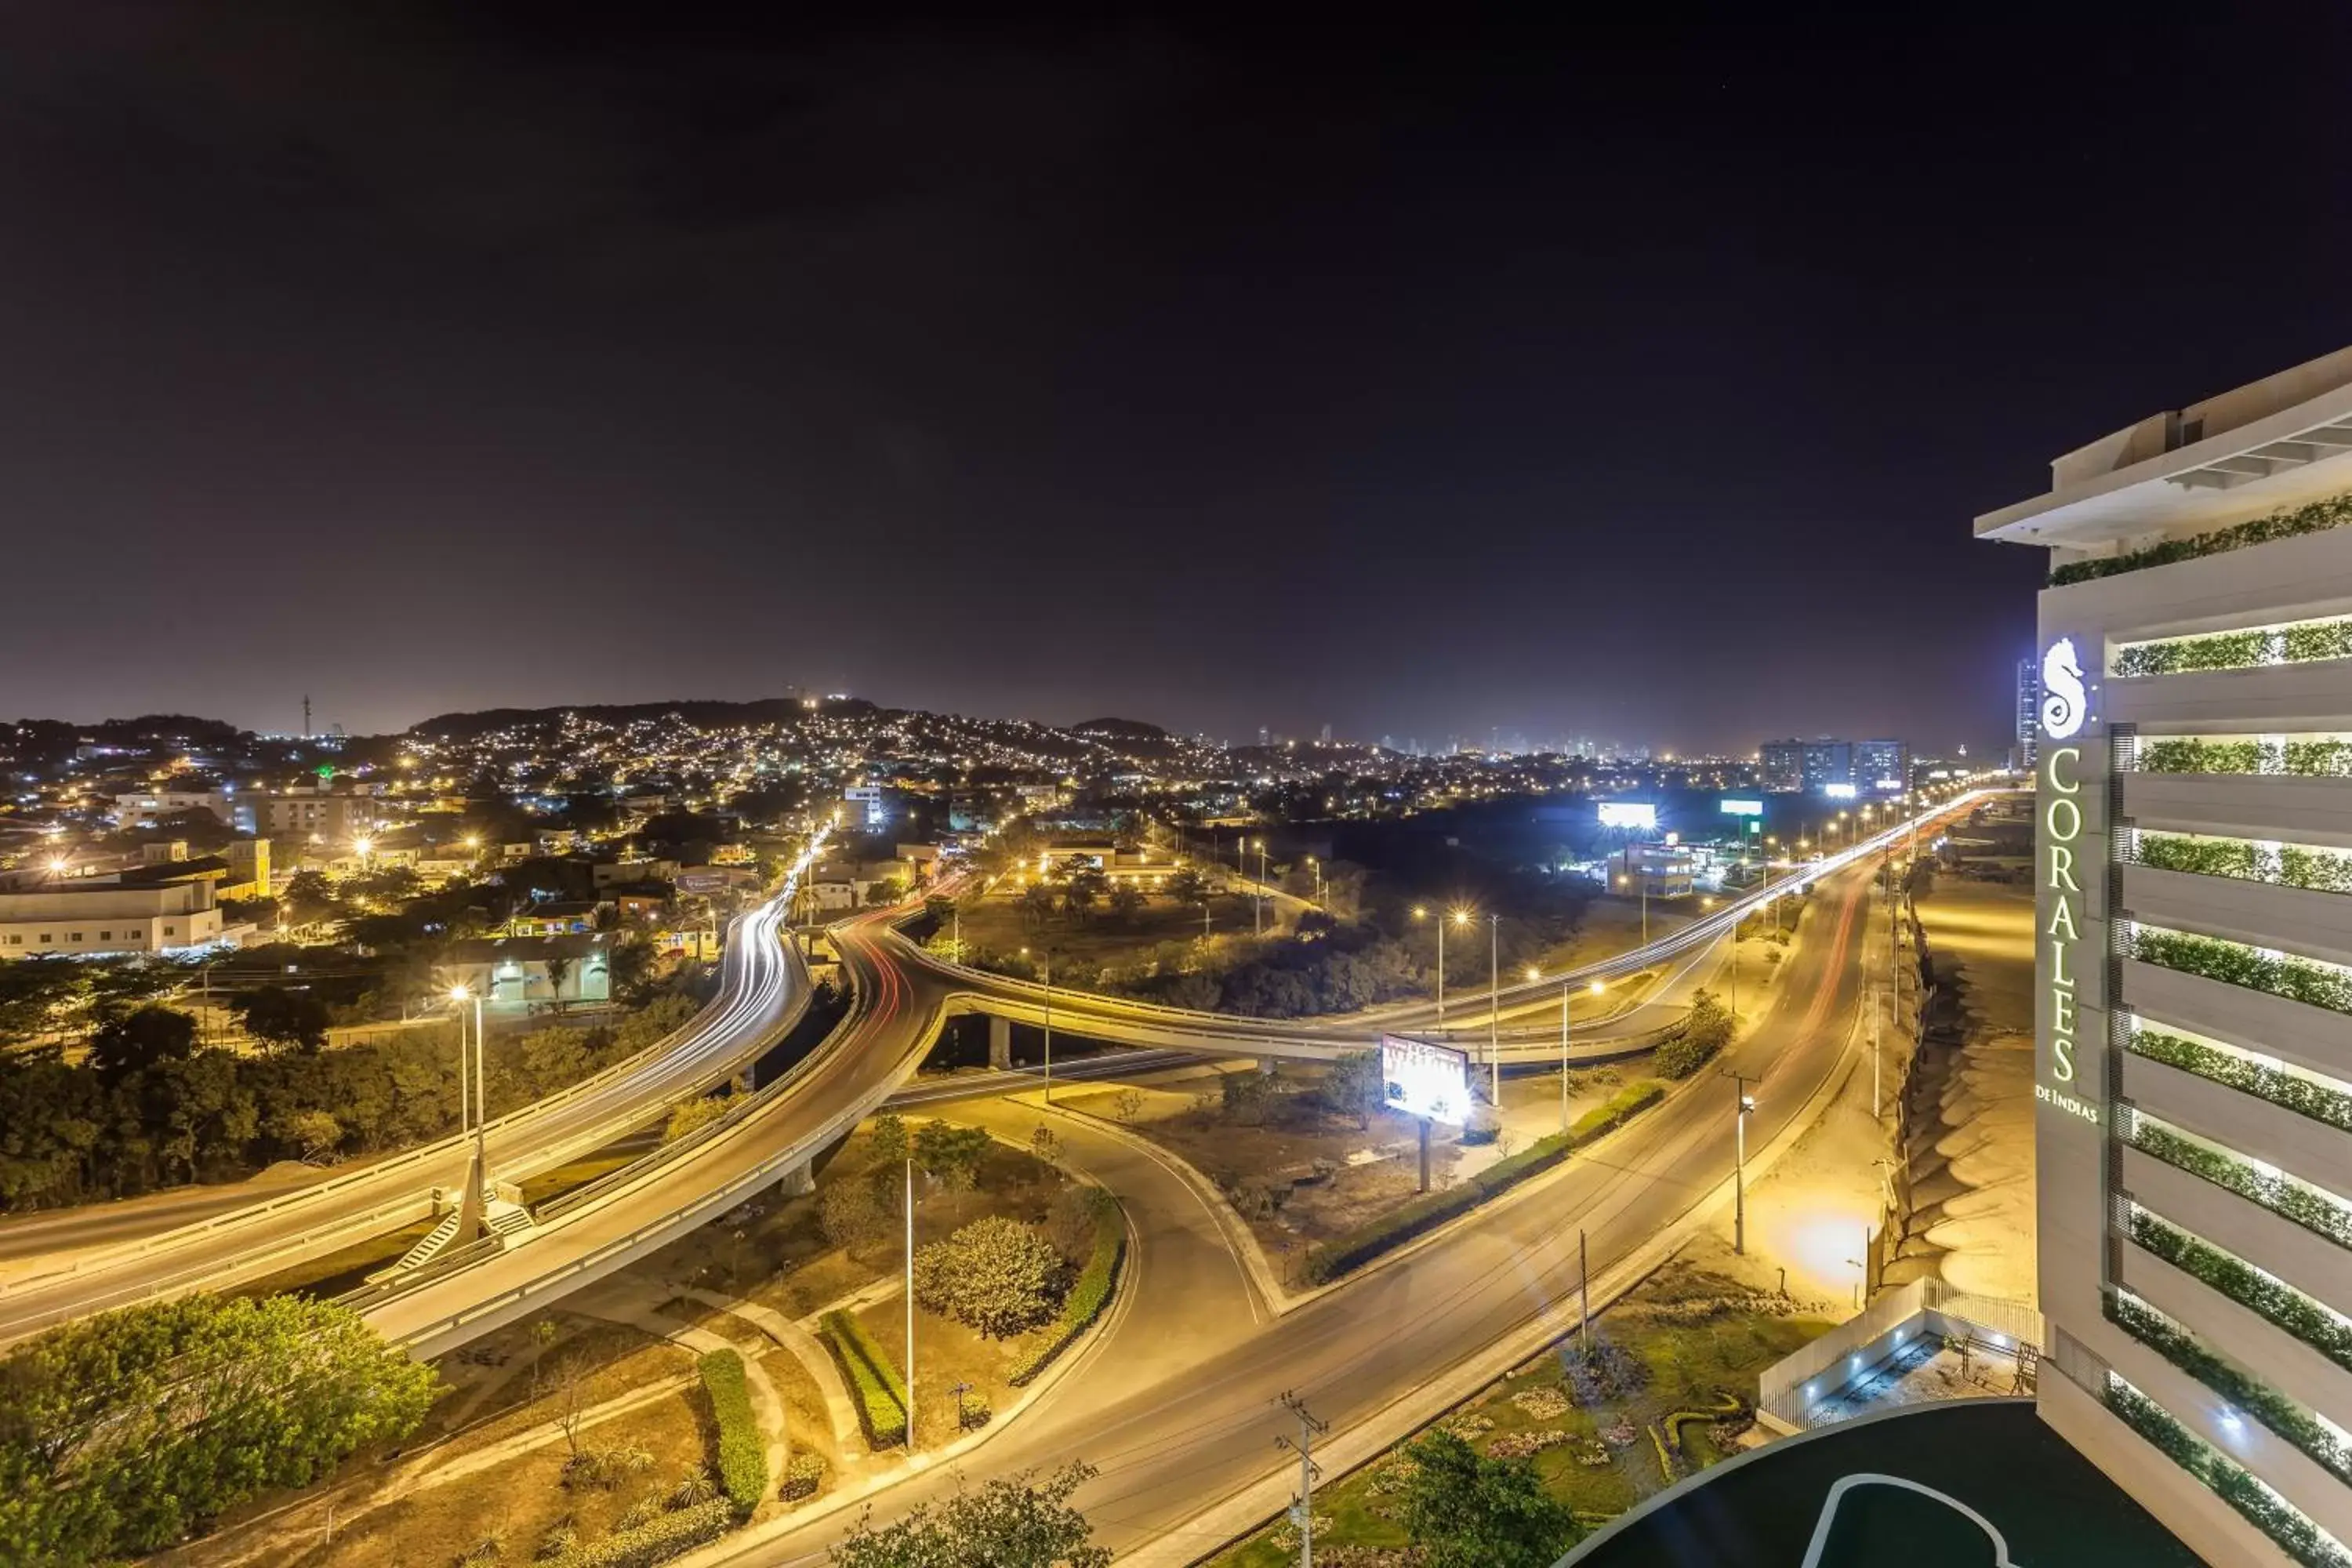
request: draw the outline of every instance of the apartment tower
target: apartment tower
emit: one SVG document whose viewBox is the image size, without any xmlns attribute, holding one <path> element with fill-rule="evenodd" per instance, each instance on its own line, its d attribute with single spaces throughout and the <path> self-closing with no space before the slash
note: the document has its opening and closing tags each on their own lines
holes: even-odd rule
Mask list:
<svg viewBox="0 0 2352 1568">
<path fill-rule="evenodd" d="M 2053 461 L 2050 492 L 1978 519 L 1979 537 L 2049 550 L 2053 584 L 2040 595 L 2034 750 L 2037 800 L 2037 1120 L 2041 1304 L 2052 1328 L 2037 1393 L 2042 1416 L 2214 1564 L 2352 1564 L 2352 348 L 2199 404 L 2152 416 Z"/>
</svg>

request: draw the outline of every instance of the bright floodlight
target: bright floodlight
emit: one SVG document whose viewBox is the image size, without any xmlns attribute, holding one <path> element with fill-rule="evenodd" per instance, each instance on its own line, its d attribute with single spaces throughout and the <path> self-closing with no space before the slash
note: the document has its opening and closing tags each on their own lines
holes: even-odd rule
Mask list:
<svg viewBox="0 0 2352 1568">
<path fill-rule="evenodd" d="M 365 837 L 362 837 L 354 839 L 354 847 L 357 853 L 363 857 L 371 853 L 373 847 L 373 839 Z"/>
<path fill-rule="evenodd" d="M 67 868 L 68 863 L 67 859 L 61 857 L 52 858 L 49 863 L 49 869 L 54 874 L 62 874 Z"/>
<path fill-rule="evenodd" d="M 1533 964 L 1528 964 L 1525 971 L 1527 979 L 1531 982 L 1539 980 L 1541 976 L 1538 967 Z"/>
<path fill-rule="evenodd" d="M 1598 978 L 1590 983 L 1588 990 L 1593 994 L 1597 995 L 1602 994 L 1605 990 L 1605 983 Z"/>
<path fill-rule="evenodd" d="M 471 993 L 467 985 L 460 984 L 451 986 L 448 994 L 452 1000 L 460 1002 L 469 999 Z"/>
<path fill-rule="evenodd" d="M 1451 917 L 1454 924 L 1458 926 L 1467 926 L 1471 920 L 1471 912 L 1465 909 L 1457 909 L 1452 911 Z"/>
</svg>

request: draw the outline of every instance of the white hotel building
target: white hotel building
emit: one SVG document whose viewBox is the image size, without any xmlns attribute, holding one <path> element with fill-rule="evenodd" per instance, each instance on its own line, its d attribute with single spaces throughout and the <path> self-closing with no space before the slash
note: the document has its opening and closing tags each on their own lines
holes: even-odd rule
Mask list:
<svg viewBox="0 0 2352 1568">
<path fill-rule="evenodd" d="M 2352 348 L 2198 405 L 2154 416 L 2054 461 L 2050 492 L 1978 519 L 1979 537 L 2048 548 L 2057 582 L 2040 597 L 2037 1093 L 2041 1304 L 2052 1329 L 2037 1394 L 2042 1416 L 2213 1564 L 2352 1564 Z"/>
</svg>

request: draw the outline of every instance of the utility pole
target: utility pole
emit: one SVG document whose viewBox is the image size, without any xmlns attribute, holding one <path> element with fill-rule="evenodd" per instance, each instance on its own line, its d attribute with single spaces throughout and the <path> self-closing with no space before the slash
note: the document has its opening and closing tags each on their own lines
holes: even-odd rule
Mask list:
<svg viewBox="0 0 2352 1568">
<path fill-rule="evenodd" d="M 1045 988 L 1044 1034 L 1044 1085 L 1043 1102 L 1049 1108 L 1051 1104 L 1051 1068 L 1052 1013 L 1051 948 L 1047 947 L 1044 952 L 1044 983 Z"/>
<path fill-rule="evenodd" d="M 1500 1115 L 1499 1076 L 1499 1047 L 1498 1033 L 1500 1004 L 1498 954 L 1499 913 L 1490 913 L 1490 979 L 1489 1020 L 1490 1101 Z"/>
<path fill-rule="evenodd" d="M 1727 1071 L 1725 1075 L 1735 1082 L 1737 1097 L 1735 1184 L 1735 1254 L 1744 1255 L 1744 1183 L 1745 1128 L 1748 1116 L 1755 1108 L 1755 1100 L 1748 1093 L 1746 1086 L 1751 1080 L 1748 1076 Z"/>
<path fill-rule="evenodd" d="M 911 1456 L 915 1449 L 916 1438 L 915 1390 L 916 1386 L 914 1253 L 914 1226 L 913 1162 L 910 1154 L 907 1162 L 905 1178 L 905 1213 L 906 1379 L 907 1406 L 905 1411 L 907 1452 Z"/>
<path fill-rule="evenodd" d="M 1874 1119 L 1884 1121 L 1882 1078 L 1883 1056 L 1880 1033 L 1881 1012 L 1875 987 L 1869 987 L 1868 1000 L 1871 1026 L 1871 1044 L 1874 1071 Z"/>
<path fill-rule="evenodd" d="M 1301 1399 L 1286 1390 L 1279 1401 L 1299 1422 L 1299 1436 L 1296 1442 L 1286 1436 L 1276 1436 L 1277 1447 L 1297 1453 L 1300 1463 L 1300 1489 L 1293 1502 L 1291 1515 L 1298 1528 L 1300 1546 L 1299 1568 L 1312 1568 L 1312 1489 L 1321 1472 L 1311 1458 L 1311 1448 L 1316 1437 L 1328 1432 L 1328 1423 L 1314 1416 Z"/>
</svg>

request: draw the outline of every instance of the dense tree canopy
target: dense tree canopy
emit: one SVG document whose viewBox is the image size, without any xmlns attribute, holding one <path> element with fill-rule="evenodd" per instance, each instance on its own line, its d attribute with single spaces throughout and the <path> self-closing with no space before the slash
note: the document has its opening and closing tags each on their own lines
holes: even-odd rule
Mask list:
<svg viewBox="0 0 2352 1568">
<path fill-rule="evenodd" d="M 863 1516 L 830 1553 L 835 1568 L 1108 1568 L 1112 1552 L 1091 1542 L 1091 1525 L 1067 1500 L 1096 1472 L 1088 1465 L 1072 1464 L 1038 1485 L 1027 1470 L 1009 1479 L 992 1479 L 976 1492 L 960 1485 L 955 1495 L 939 1505 L 919 1504 L 905 1519 L 886 1529 L 877 1529 Z"/>
<path fill-rule="evenodd" d="M 294 1297 L 233 1299 L 201 1295 L 106 1313 L 47 1332 L 13 1349 L 0 1363 L 0 1552 L 7 1561 L 74 1566 L 153 1552 L 202 1529 L 221 1511 L 267 1489 L 308 1485 L 361 1447 L 404 1437 L 420 1423 L 434 1395 L 435 1374 L 383 1343 L 349 1310 Z"/>
</svg>

